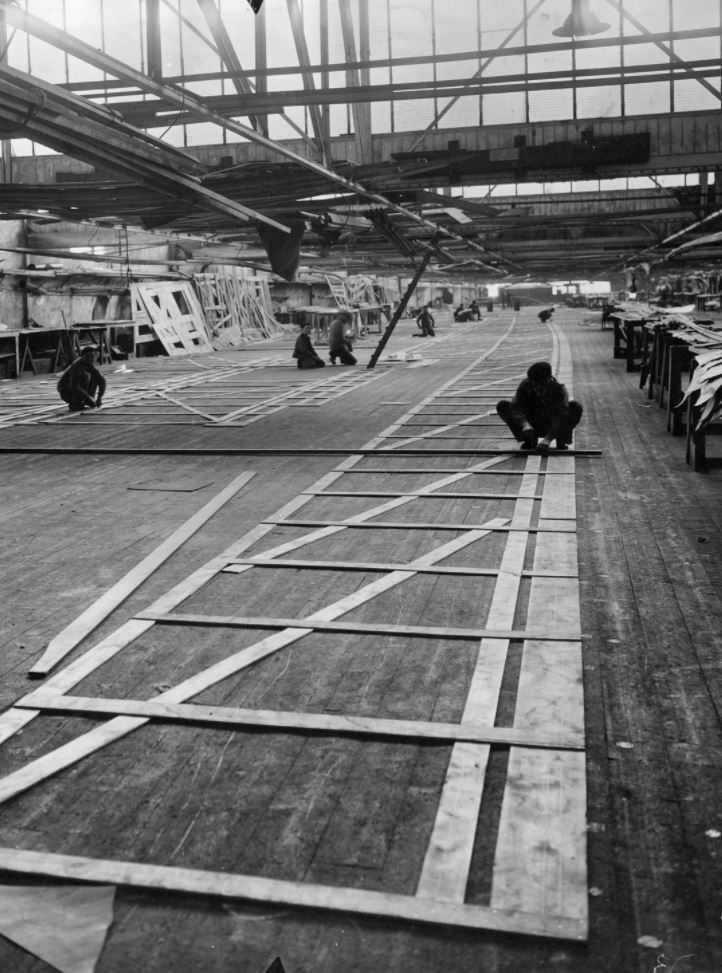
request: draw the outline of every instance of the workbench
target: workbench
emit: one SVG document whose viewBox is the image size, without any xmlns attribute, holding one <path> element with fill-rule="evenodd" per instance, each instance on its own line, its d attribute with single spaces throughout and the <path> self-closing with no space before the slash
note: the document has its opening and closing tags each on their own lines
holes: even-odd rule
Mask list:
<svg viewBox="0 0 722 973">
<path fill-rule="evenodd" d="M 614 344 L 613 355 L 615 359 L 623 357 L 626 361 L 626 370 L 630 372 L 640 368 L 643 351 L 644 326 L 647 320 L 645 316 L 628 311 L 614 311 L 609 317 L 612 323 L 614 334 Z"/>
<path fill-rule="evenodd" d="M 326 340 L 329 322 L 338 314 L 347 313 L 352 317 L 354 336 L 357 338 L 364 334 L 369 333 L 371 326 L 375 324 L 377 333 L 382 332 L 381 319 L 382 306 L 374 307 L 344 309 L 339 307 L 319 306 L 306 306 L 294 308 L 291 312 L 294 322 L 312 323 L 313 335 L 316 341 Z"/>
<path fill-rule="evenodd" d="M 68 351 L 64 337 L 67 333 L 66 329 L 35 328 L 9 329 L 0 331 L 0 356 L 12 356 L 8 359 L 13 364 L 14 377 L 18 379 L 29 366 L 34 374 L 38 374 L 35 359 L 40 358 L 50 358 L 51 362 L 50 370 L 55 371 L 68 363 Z"/>
</svg>

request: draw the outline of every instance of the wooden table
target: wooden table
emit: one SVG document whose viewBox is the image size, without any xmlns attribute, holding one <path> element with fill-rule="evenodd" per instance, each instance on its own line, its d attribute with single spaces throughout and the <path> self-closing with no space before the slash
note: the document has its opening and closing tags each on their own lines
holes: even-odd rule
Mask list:
<svg viewBox="0 0 722 973">
<path fill-rule="evenodd" d="M 34 374 L 38 374 L 35 359 L 41 357 L 49 357 L 51 361 L 51 370 L 55 371 L 60 367 L 65 367 L 70 361 L 70 352 L 66 339 L 67 329 L 41 328 L 29 328 L 25 329 L 10 329 L 0 332 L 0 353 L 4 350 L 14 356 L 15 377 L 19 378 L 29 365 Z"/>
<path fill-rule="evenodd" d="M 71 345 L 73 358 L 79 356 L 82 345 L 90 343 L 94 344 L 98 347 L 99 363 L 103 364 L 112 361 L 109 333 L 110 324 L 96 322 L 75 322 L 68 331 Z"/>
<path fill-rule="evenodd" d="M 636 370 L 641 367 L 638 361 L 642 356 L 642 342 L 646 317 L 636 316 L 620 312 L 615 312 L 610 316 L 614 330 L 614 345 L 613 358 L 626 358 L 626 369 L 630 372 Z"/>
</svg>

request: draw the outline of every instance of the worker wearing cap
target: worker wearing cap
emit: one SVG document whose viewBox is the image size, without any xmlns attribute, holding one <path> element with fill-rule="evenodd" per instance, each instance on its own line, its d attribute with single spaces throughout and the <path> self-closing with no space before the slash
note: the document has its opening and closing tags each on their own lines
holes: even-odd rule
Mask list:
<svg viewBox="0 0 722 973">
<path fill-rule="evenodd" d="M 558 450 L 566 450 L 572 441 L 572 432 L 581 419 L 583 408 L 581 404 L 568 398 L 567 388 L 553 377 L 550 362 L 540 361 L 533 364 L 527 369 L 527 376 L 519 385 L 512 400 L 502 400 L 497 403 L 497 413 L 509 428 L 523 450 L 539 449 L 546 452 L 550 447 L 553 440 Z"/>
<path fill-rule="evenodd" d="M 95 345 L 87 345 L 82 348 L 79 356 L 61 375 L 57 384 L 57 390 L 61 398 L 67 403 L 70 412 L 77 412 L 92 408 L 99 408 L 102 404 L 102 398 L 106 389 L 106 380 L 95 365 L 95 358 L 97 349 Z"/>
</svg>

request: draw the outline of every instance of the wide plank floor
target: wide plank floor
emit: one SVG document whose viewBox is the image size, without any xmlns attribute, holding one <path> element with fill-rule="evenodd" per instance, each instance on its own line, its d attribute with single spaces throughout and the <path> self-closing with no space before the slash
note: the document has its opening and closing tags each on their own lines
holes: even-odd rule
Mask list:
<svg viewBox="0 0 722 973">
<path fill-rule="evenodd" d="M 722 470 L 696 474 L 685 464 L 683 443 L 664 432 L 665 416 L 612 356 L 611 334 L 583 325 L 577 311 L 560 311 L 549 329 L 530 310 L 492 314 L 479 324 L 446 327 L 435 341 L 412 339 L 412 324 L 402 322 L 377 370 L 330 368 L 309 375 L 291 367 L 289 339 L 196 361 L 143 361 L 134 374 L 111 373 L 107 410 L 65 418 L 44 378 L 0 384 L 1 519 L 6 550 L 0 635 L 5 742 L 0 748 L 0 848 L 29 854 L 4 881 L 32 885 L 34 864 L 59 857 L 156 865 L 159 886 L 181 869 L 248 878 L 245 888 L 209 897 L 202 882 L 181 895 L 122 884 L 98 971 L 265 970 L 277 954 L 289 971 L 500 970 L 649 971 L 660 953 L 681 972 L 712 973 L 722 963 L 720 848 L 720 501 Z M 493 412 L 535 358 L 549 358 L 586 408 L 575 445 L 593 455 L 530 457 L 518 453 Z M 256 475 L 42 682 L 27 677 L 49 641 L 244 470 Z M 0 968 L 41 973 L 43 963 L 0 939 Z M 363 365 L 376 341 L 371 335 L 358 347 Z M 22 698 L 42 690 L 34 712 Z M 263 880 L 281 882 L 279 896 Z"/>
</svg>

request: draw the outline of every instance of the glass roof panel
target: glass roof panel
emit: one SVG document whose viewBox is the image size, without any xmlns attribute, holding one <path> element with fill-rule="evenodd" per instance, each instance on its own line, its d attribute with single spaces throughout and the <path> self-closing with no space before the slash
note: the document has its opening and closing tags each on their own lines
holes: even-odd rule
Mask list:
<svg viewBox="0 0 722 973">
<path fill-rule="evenodd" d="M 361 77 L 377 89 L 369 96 L 374 134 L 422 130 L 433 123 L 437 113 L 458 98 L 436 123 L 442 129 L 534 122 L 717 109 L 721 101 L 706 86 L 692 80 L 676 58 L 705 75 L 712 86 L 720 89 L 720 0 L 622 0 L 623 16 L 604 0 L 590 0 L 591 10 L 610 27 L 600 34 L 574 41 L 553 34 L 570 16 L 570 0 L 343 0 L 351 14 L 357 61 L 361 61 L 362 12 L 368 9 L 368 51 L 373 63 Z M 215 0 L 240 64 L 255 85 L 256 33 L 266 23 L 266 91 L 291 91 L 283 107 L 310 138 L 314 136 L 310 110 L 303 103 L 304 82 L 289 8 L 299 8 L 316 88 L 333 88 L 335 98 L 349 83 L 339 0 L 271 0 L 264 0 L 262 16 L 255 17 L 246 0 Z M 19 0 L 33 14 L 134 67 L 147 69 L 146 0 Z M 235 95 L 236 84 L 228 77 L 198 0 L 159 0 L 163 75 L 172 79 L 186 78 L 187 87 L 198 96 Z M 76 84 L 102 80 L 102 71 L 19 30 L 13 31 L 7 50 L 10 65 L 52 82 Z M 332 134 L 353 133 L 352 107 L 340 103 L 320 107 L 330 117 Z M 278 113 L 268 116 L 273 138 L 298 138 L 298 133 Z M 124 83 L 112 100 L 117 105 L 144 97 Z M 710 30 L 710 36 L 668 38 L 670 31 Z M 183 138 L 196 144 L 201 128 L 189 124 Z M 405 85 L 420 85 L 418 99 L 406 95 Z M 227 136 L 217 127 L 211 141 L 222 142 Z M 325 50 L 334 69 L 321 70 Z M 622 88 L 617 69 L 628 71 Z M 619 29 L 631 43 L 622 45 Z"/>
</svg>

